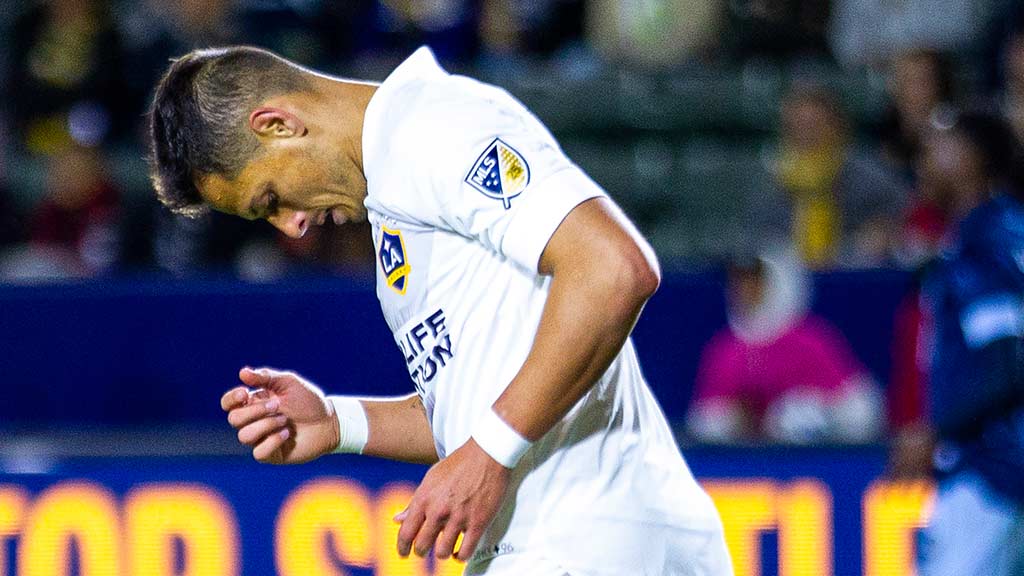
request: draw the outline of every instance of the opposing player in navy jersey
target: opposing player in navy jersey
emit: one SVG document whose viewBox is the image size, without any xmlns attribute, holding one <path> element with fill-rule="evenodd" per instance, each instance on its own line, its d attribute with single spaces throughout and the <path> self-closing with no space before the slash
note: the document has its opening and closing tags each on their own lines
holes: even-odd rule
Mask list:
<svg viewBox="0 0 1024 576">
<path fill-rule="evenodd" d="M 961 161 L 973 164 L 984 174 L 985 187 L 960 199 L 968 206 L 978 204 L 958 225 L 949 247 L 925 284 L 924 298 L 933 324 L 930 390 L 931 418 L 939 439 L 935 460 L 940 477 L 938 494 L 931 524 L 924 534 L 922 576 L 1018 576 L 1024 573 L 1024 340 L 1024 195 L 1020 150 L 1009 128 L 1000 119 L 981 113 L 962 114 L 947 136 L 960 142 Z"/>
</svg>

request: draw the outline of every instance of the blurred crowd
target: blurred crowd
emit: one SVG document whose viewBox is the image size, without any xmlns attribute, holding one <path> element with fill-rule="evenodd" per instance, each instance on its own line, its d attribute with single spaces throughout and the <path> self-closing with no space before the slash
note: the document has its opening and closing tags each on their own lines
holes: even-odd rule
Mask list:
<svg viewBox="0 0 1024 576">
<path fill-rule="evenodd" d="M 195 220 L 172 216 L 157 204 L 146 177 L 144 119 L 151 89 L 169 59 L 198 47 L 238 43 L 259 45 L 325 72 L 380 80 L 415 47 L 428 43 L 447 67 L 509 87 L 567 142 L 580 142 L 572 123 L 589 117 L 590 150 L 611 149 L 614 159 L 567 144 L 568 154 L 607 188 L 648 233 L 668 268 L 728 260 L 729 322 L 705 349 L 688 430 L 706 441 L 860 442 L 877 440 L 886 428 L 914 431 L 923 418 L 922 380 L 917 359 L 921 312 L 912 293 L 896 319 L 899 342 L 893 375 L 870 375 L 836 328 L 810 311 L 807 270 L 876 267 L 921 270 L 940 253 L 951 226 L 988 193 L 992 164 L 971 136 L 947 130 L 963 110 L 986 110 L 1024 137 L 1024 8 L 1010 0 L 537 0 L 39 0 L 3 3 L 0 13 L 0 249 L 0 282 L 142 273 L 181 276 L 224 273 L 258 281 L 305 273 L 371 274 L 373 257 L 366 227 L 317 227 L 300 240 L 287 239 L 263 223 L 212 216 Z M 557 87 L 595 85 L 608 78 L 618 79 L 616 96 L 574 91 L 573 113 L 560 117 Z M 717 166 L 739 165 L 735 198 L 716 185 Z M 695 250 L 682 250 L 685 233 L 704 226 L 715 234 Z M 735 162 L 716 155 L 720 142 L 745 153 Z M 695 157 L 697 166 L 679 178 L 673 167 Z M 650 118 L 677 118 L 668 126 Z M 878 379 L 892 379 L 885 393 Z"/>
<path fill-rule="evenodd" d="M 715 204 L 712 230 L 735 230 L 687 251 L 685 233 L 699 227 L 641 192 L 643 175 L 659 171 L 667 142 L 691 148 L 704 137 L 677 126 L 640 127 L 648 133 L 680 132 L 649 145 L 610 122 L 603 133 L 600 119 L 590 131 L 642 173 L 636 180 L 599 177 L 604 160 L 582 152 L 574 159 L 598 178 L 638 221 L 671 266 L 703 262 L 769 241 L 791 245 L 809 267 L 917 266 L 934 253 L 950 215 L 964 166 L 930 144 L 930 128 L 948 110 L 982 101 L 1004 113 L 1017 130 L 1024 130 L 1024 38 L 1015 26 L 1022 11 L 1009 1 L 888 2 L 880 0 L 526 0 L 173 0 L 38 0 L 4 4 L 0 17 L 0 93 L 7 104 L 0 112 L 0 277 L 12 281 L 156 270 L 176 275 L 224 272 L 259 281 L 297 272 L 360 273 L 372 259 L 363 229 L 328 227 L 298 241 L 283 240 L 266 226 L 218 219 L 191 221 L 169 216 L 154 202 L 145 173 L 144 116 L 152 86 L 170 58 L 197 47 L 234 43 L 258 44 L 326 72 L 380 79 L 418 45 L 429 44 L 448 67 L 507 85 L 555 85 L 627 73 L 632 87 L 652 79 L 687 80 L 738 71 L 744 98 L 757 98 L 763 70 L 784 70 L 770 116 L 766 131 L 730 135 L 759 143 L 741 164 L 746 188 L 739 202 L 718 201 L 721 191 L 695 177 L 667 178 L 656 185 L 662 195 L 674 179 L 690 182 L 674 204 Z M 879 115 L 852 114 L 858 98 L 842 90 L 844 78 L 866 80 L 851 91 L 877 91 L 882 97 Z M 559 118 L 541 104 L 536 112 L 558 130 Z M 651 98 L 650 107 L 691 106 Z M 595 96 L 580 95 L 580 107 L 596 106 Z M 715 164 L 714 153 L 697 163 Z"/>
</svg>

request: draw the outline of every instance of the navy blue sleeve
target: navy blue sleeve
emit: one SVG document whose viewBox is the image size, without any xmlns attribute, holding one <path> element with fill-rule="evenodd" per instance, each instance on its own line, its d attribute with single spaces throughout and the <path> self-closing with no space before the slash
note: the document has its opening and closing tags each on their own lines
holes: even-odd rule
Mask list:
<svg viewBox="0 0 1024 576">
<path fill-rule="evenodd" d="M 1019 409 L 1024 403 L 1022 388 L 1024 317 L 1024 267 L 1024 240 L 1011 225 L 1011 212 L 1004 202 L 992 202 L 967 219 L 962 228 L 962 247 L 941 264 L 933 286 L 934 346 L 931 379 L 931 410 L 933 422 L 942 438 L 963 440 L 979 435 L 985 426 Z"/>
<path fill-rule="evenodd" d="M 986 344 L 980 349 L 970 351 L 966 359 L 973 368 L 961 371 L 965 378 L 961 382 L 962 388 L 955 398 L 947 397 L 945 401 L 934 403 L 932 412 L 935 425 L 940 437 L 955 440 L 969 439 L 979 434 L 986 423 L 999 419 L 1010 414 L 1024 403 L 1024 346 L 1020 337 L 1003 337 Z"/>
</svg>

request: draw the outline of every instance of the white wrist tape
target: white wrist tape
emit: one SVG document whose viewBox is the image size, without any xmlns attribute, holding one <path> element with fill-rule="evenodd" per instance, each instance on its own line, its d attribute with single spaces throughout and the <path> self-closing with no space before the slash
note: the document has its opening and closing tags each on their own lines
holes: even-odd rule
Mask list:
<svg viewBox="0 0 1024 576">
<path fill-rule="evenodd" d="M 481 448 L 493 458 L 507 468 L 513 469 L 525 452 L 532 446 L 532 442 L 523 437 L 496 414 L 493 409 L 489 409 L 476 424 L 472 437 Z"/>
<path fill-rule="evenodd" d="M 369 429 L 365 410 L 361 402 L 353 396 L 327 396 L 327 398 L 332 404 L 339 424 L 340 438 L 339 444 L 332 453 L 362 453 L 368 440 Z"/>
</svg>

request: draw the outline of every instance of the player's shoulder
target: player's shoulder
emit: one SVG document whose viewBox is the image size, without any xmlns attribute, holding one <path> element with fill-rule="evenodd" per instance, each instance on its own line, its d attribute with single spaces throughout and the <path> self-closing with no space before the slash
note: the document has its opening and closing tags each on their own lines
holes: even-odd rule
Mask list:
<svg viewBox="0 0 1024 576">
<path fill-rule="evenodd" d="M 978 207 L 969 214 L 960 225 L 960 244 L 961 252 L 968 253 L 987 252 L 1024 244 L 1024 204 L 1005 192 Z"/>
<path fill-rule="evenodd" d="M 417 96 L 415 107 L 419 110 L 418 121 L 413 124 L 417 132 L 416 136 L 422 141 L 438 144 L 434 149 L 448 159 L 462 159 L 463 154 L 473 152 L 485 140 L 491 140 L 497 135 L 523 132 L 532 118 L 528 110 L 505 90 L 464 76 L 451 75 L 426 84 Z"/>
<path fill-rule="evenodd" d="M 994 198 L 971 213 L 960 226 L 960 245 L 955 257 L 960 269 L 973 268 L 976 276 L 987 278 L 990 282 L 999 285 L 1011 285 L 1024 290 L 1024 204 L 1006 193 Z"/>
<path fill-rule="evenodd" d="M 399 166 L 403 173 L 412 176 L 418 186 L 439 182 L 448 184 L 461 181 L 488 152 L 504 143 L 504 147 L 513 150 L 538 147 L 544 150 L 560 150 L 550 134 L 526 108 L 505 90 L 468 77 L 444 73 L 429 75 L 406 82 L 388 95 L 386 121 L 378 123 L 379 133 L 373 136 L 380 144 L 380 164 L 392 169 Z"/>
<path fill-rule="evenodd" d="M 380 142 L 382 155 L 401 162 L 408 169 L 415 168 L 409 163 L 416 163 L 425 168 L 439 170 L 479 148 L 481 142 L 498 134 L 522 131 L 529 123 L 531 116 L 524 106 L 503 90 L 467 77 L 444 74 L 433 74 L 408 81 L 389 91 L 388 98 L 373 127 L 375 140 Z"/>
</svg>

